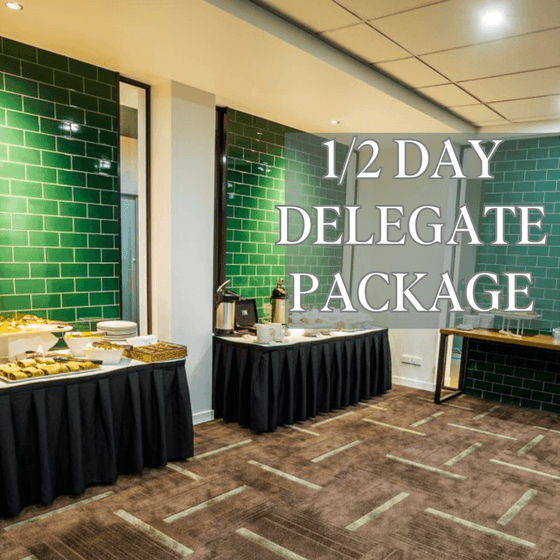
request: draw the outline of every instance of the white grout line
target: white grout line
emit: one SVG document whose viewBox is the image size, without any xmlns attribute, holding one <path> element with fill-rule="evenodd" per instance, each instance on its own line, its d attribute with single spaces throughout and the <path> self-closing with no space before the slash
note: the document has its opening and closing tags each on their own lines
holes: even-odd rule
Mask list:
<svg viewBox="0 0 560 560">
<path fill-rule="evenodd" d="M 390 454 L 386 454 L 385 456 L 390 459 L 395 460 L 404 464 L 415 466 L 419 468 L 440 474 L 449 478 L 460 480 L 464 480 L 467 478 L 465 476 L 457 474 L 424 464 L 399 457 L 394 456 Z"/>
<path fill-rule="evenodd" d="M 444 463 L 447 466 L 452 466 L 473 452 L 478 448 L 482 446 L 482 444 L 480 443 L 474 443 L 474 444 L 467 448 L 463 451 L 451 459 Z"/>
<path fill-rule="evenodd" d="M 331 457 L 337 454 L 355 446 L 363 442 L 360 440 L 355 440 L 355 441 L 325 453 L 311 460 L 312 463 L 317 463 L 323 460 Z"/>
<path fill-rule="evenodd" d="M 421 432 L 420 432 L 397 426 L 392 425 L 377 421 L 370 419 L 366 418 L 362 420 L 364 421 L 385 427 L 393 429 L 422 436 L 426 436 L 428 434 Z"/>
<path fill-rule="evenodd" d="M 225 451 L 236 448 L 249 443 L 253 441 L 250 439 L 239 442 L 223 447 L 203 453 L 195 456 L 187 460 L 191 461 L 199 459 L 206 457 Z"/>
<path fill-rule="evenodd" d="M 478 429 L 457 424 L 452 423 L 448 423 L 449 426 L 472 431 L 483 434 L 488 435 L 494 436 L 499 438 L 513 440 L 517 440 L 517 438 L 510 436 L 499 434 Z"/>
<path fill-rule="evenodd" d="M 377 508 L 368 513 L 347 526 L 346 525 L 346 529 L 350 531 L 355 531 L 364 525 L 368 523 L 408 497 L 409 497 L 410 493 L 402 492 Z"/>
<path fill-rule="evenodd" d="M 255 542 L 264 548 L 288 560 L 307 560 L 307 559 L 263 537 L 245 528 L 236 529 L 236 533 L 237 533 L 246 538 Z"/>
<path fill-rule="evenodd" d="M 167 535 L 161 532 L 125 511 L 121 509 L 114 512 L 113 513 L 154 539 L 158 541 L 182 556 L 186 556 L 193 553 L 194 551 L 186 546 L 176 541 Z"/>
<path fill-rule="evenodd" d="M 311 489 L 318 490 L 322 489 L 322 487 L 316 484 L 279 470 L 264 464 L 258 462 L 253 460 L 249 460 L 248 463 L 252 465 L 260 468 L 264 470 L 277 475 L 291 481 L 302 485 L 307 487 Z"/>
<path fill-rule="evenodd" d="M 188 470 L 173 463 L 169 463 L 165 466 L 168 468 L 180 473 L 191 478 L 196 481 L 202 480 L 204 478 L 199 475 Z"/>
<path fill-rule="evenodd" d="M 316 423 L 312 424 L 312 427 L 314 427 L 325 424 L 326 423 L 345 417 L 349 415 L 355 414 L 356 413 L 352 411 L 337 416 L 326 419 Z"/>
<path fill-rule="evenodd" d="M 67 511 L 108 497 L 114 495 L 113 491 L 109 491 L 96 496 L 76 502 L 67 506 L 62 507 L 17 523 L 4 527 L 4 531 L 10 531 L 18 528 L 53 516 Z"/>
<path fill-rule="evenodd" d="M 292 425 L 289 425 L 285 427 L 287 427 L 297 431 L 301 432 L 318 437 L 322 436 L 321 435 L 321 434 L 296 426 Z"/>
<path fill-rule="evenodd" d="M 518 451 L 517 450 L 517 455 L 521 456 L 524 455 L 544 439 L 545 435 L 538 435 Z"/>
<path fill-rule="evenodd" d="M 444 402 L 439 405 L 436 406 L 447 406 L 461 409 L 470 411 L 474 410 L 471 408 L 453 404 L 445 402 Z M 423 398 L 425 397 L 416 397 L 420 400 L 428 402 L 435 404 L 433 399 Z"/>
<path fill-rule="evenodd" d="M 375 405 L 372 405 L 361 401 L 357 403 L 360 405 L 365 406 L 376 409 L 386 411 L 389 409 Z"/>
<path fill-rule="evenodd" d="M 548 431 L 553 433 L 560 434 L 560 431 L 548 428 L 535 426 L 535 427 L 539 429 Z"/>
<path fill-rule="evenodd" d="M 520 512 L 522 508 L 526 506 L 531 499 L 534 498 L 538 491 L 534 489 L 530 489 L 521 496 L 521 498 L 496 522 L 501 525 L 505 526 Z"/>
<path fill-rule="evenodd" d="M 542 471 L 532 469 L 511 463 L 499 460 L 494 459 L 490 459 L 490 462 L 497 464 L 514 468 L 527 472 L 543 476 L 557 480 L 560 480 L 560 476 Z"/>
<path fill-rule="evenodd" d="M 478 416 L 473 417 L 473 420 L 479 420 L 496 410 L 499 409 L 499 406 L 494 406 L 482 413 L 477 415 Z"/>
<path fill-rule="evenodd" d="M 440 416 L 445 413 L 442 411 L 433 414 L 423 419 L 418 421 L 411 424 L 411 427 L 417 427 L 421 425 L 431 421 L 436 418 Z"/>
<path fill-rule="evenodd" d="M 164 522 L 171 523 L 177 520 L 202 510 L 213 505 L 221 502 L 227 499 L 250 489 L 248 486 L 244 485 L 227 492 L 210 499 L 197 505 L 167 517 L 163 519 Z"/>
<path fill-rule="evenodd" d="M 485 534 L 494 536 L 503 539 L 512 543 L 521 545 L 530 548 L 536 547 L 534 543 L 516 537 L 485 526 L 480 525 L 452 515 L 430 508 L 426 508 L 425 512 L 469 528 L 474 529 Z"/>
</svg>

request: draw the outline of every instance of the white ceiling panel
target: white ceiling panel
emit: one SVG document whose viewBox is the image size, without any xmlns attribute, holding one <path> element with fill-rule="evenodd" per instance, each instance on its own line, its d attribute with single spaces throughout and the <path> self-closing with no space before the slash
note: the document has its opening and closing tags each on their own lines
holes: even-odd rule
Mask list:
<svg viewBox="0 0 560 560">
<path fill-rule="evenodd" d="M 358 25 L 324 33 L 321 36 L 331 41 L 340 47 L 371 63 L 408 57 L 409 53 L 366 24 L 363 23 Z"/>
<path fill-rule="evenodd" d="M 366 20 L 370 20 L 409 10 L 436 3 L 444 2 L 449 0 L 396 0 L 392 1 L 382 0 L 335 0 L 340 4 L 346 7 L 360 17 Z M 302 3 L 306 0 L 300 0 Z"/>
<path fill-rule="evenodd" d="M 419 89 L 418 91 L 444 106 L 448 107 L 475 104 L 479 101 L 454 84 L 447 84 L 445 85 L 435 86 Z"/>
<path fill-rule="evenodd" d="M 560 26 L 560 0 L 502 0 L 498 3 L 490 3 L 486 0 L 452 0 L 395 15 L 373 22 L 372 25 L 415 54 L 422 54 L 455 48 L 538 31 Z M 503 23 L 489 26 L 484 25 L 485 18 L 503 18 Z M 493 51 L 490 45 L 488 53 Z"/>
<path fill-rule="evenodd" d="M 277 11 L 292 20 L 306 27 L 315 32 L 331 30 L 359 23 L 360 19 L 356 17 L 342 7 L 330 0 L 260 0 L 260 3 Z"/>
<path fill-rule="evenodd" d="M 481 44 L 419 57 L 423 60 L 453 81 L 467 80 L 545 68 L 555 66 L 560 66 L 560 29 L 551 30 L 502 40 L 487 44 Z"/>
<path fill-rule="evenodd" d="M 478 105 L 473 105 L 461 107 L 455 107 L 451 108 L 452 111 L 476 125 L 489 124 L 503 124 L 508 121 L 483 104 L 476 104 Z"/>
<path fill-rule="evenodd" d="M 514 121 L 522 121 L 547 118 L 552 118 L 560 113 L 560 95 L 546 97 L 493 103 L 489 106 L 494 108 L 509 120 Z"/>
<path fill-rule="evenodd" d="M 448 80 L 417 59 L 413 58 L 408 59 L 378 64 L 376 66 L 398 79 L 415 88 L 448 83 Z"/>
<path fill-rule="evenodd" d="M 473 81 L 462 82 L 461 86 L 484 102 L 525 98 L 556 94 L 560 94 L 560 67 L 546 69 L 529 72 L 519 73 Z"/>
</svg>

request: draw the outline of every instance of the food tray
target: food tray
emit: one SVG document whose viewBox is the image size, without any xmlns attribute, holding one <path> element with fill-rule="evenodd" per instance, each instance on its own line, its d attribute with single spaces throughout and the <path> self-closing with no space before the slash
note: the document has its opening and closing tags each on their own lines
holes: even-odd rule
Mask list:
<svg viewBox="0 0 560 560">
<path fill-rule="evenodd" d="M 131 349 L 126 349 L 124 356 L 130 358 L 142 361 L 149 363 L 183 358 L 183 357 L 187 356 L 187 347 L 180 345 L 161 341 L 152 345 L 136 346 Z"/>
<path fill-rule="evenodd" d="M 7 378 L 0 375 L 0 381 L 5 382 L 11 384 L 16 384 L 37 381 L 45 379 L 51 380 L 52 379 L 62 378 L 75 375 L 80 375 L 90 373 L 98 372 L 102 371 L 100 366 L 96 368 L 87 370 L 82 370 L 75 372 L 60 373 L 58 374 L 45 375 L 36 377 L 30 377 L 23 379 L 11 380 Z"/>
</svg>

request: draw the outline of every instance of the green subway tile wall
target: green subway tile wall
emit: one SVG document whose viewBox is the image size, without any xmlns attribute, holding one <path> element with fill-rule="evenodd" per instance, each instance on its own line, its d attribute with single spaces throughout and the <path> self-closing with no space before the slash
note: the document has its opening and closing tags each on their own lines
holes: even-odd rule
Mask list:
<svg viewBox="0 0 560 560">
<path fill-rule="evenodd" d="M 274 245 L 279 239 L 279 215 L 275 205 L 297 204 L 310 210 L 311 205 L 337 205 L 345 203 L 345 186 L 336 188 L 336 182 L 320 179 L 326 172 L 326 149 L 320 145 L 324 139 L 257 117 L 230 109 L 228 115 L 227 232 L 226 255 L 226 279 L 232 280 L 228 286 L 244 298 L 255 298 L 260 319 L 270 319 L 271 309 L 269 298 L 279 278 L 284 278 L 291 294 L 289 272 L 312 272 L 321 280 L 321 290 L 304 300 L 304 304 L 311 306 L 323 304 L 334 273 L 342 268 L 342 247 L 313 247 L 310 241 L 297 246 L 286 247 Z M 344 159 L 344 150 L 337 150 L 338 157 Z M 341 219 L 341 232 L 345 224 Z"/>
<path fill-rule="evenodd" d="M 56 320 L 76 321 L 84 317 L 119 317 L 118 182 L 117 98 L 118 94 L 118 75 L 114 72 L 0 37 L 0 312 L 29 312 Z"/>
</svg>

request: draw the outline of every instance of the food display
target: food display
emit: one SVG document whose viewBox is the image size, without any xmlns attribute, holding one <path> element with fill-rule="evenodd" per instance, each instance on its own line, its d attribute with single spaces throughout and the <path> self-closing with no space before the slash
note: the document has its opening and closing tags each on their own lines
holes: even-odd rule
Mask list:
<svg viewBox="0 0 560 560">
<path fill-rule="evenodd" d="M 78 339 L 85 338 L 103 338 L 103 333 L 99 332 L 84 331 L 80 332 L 77 331 L 75 332 L 66 333 L 65 338 L 74 338 Z"/>
<path fill-rule="evenodd" d="M 84 357 L 84 348 L 93 342 L 98 341 L 102 338 L 103 334 L 97 332 L 86 331 L 82 332 L 69 332 L 64 335 L 64 341 L 75 357 Z"/>
<path fill-rule="evenodd" d="M 152 362 L 179 359 L 187 356 L 187 348 L 183 346 L 166 342 L 159 342 L 155 344 L 136 346 L 126 350 L 124 355 L 130 358 L 146 362 Z"/>
<path fill-rule="evenodd" d="M 122 358 L 125 346 L 113 343 L 106 340 L 99 340 L 101 341 L 96 341 L 87 346 L 83 350 L 84 354 L 90 359 L 101 360 L 104 365 L 118 365 Z"/>
<path fill-rule="evenodd" d="M 31 378 L 63 374 L 76 373 L 98 369 L 98 365 L 90 361 L 73 360 L 61 357 L 35 357 L 11 362 L 4 364 L 0 364 L 0 377 L 9 381 L 23 381 Z"/>
<path fill-rule="evenodd" d="M 68 327 L 68 323 L 58 321 L 54 321 L 33 315 L 20 315 L 16 314 L 9 318 L 0 317 L 0 334 L 5 334 L 31 331 L 35 329 L 39 330 L 45 327 L 61 328 Z"/>
</svg>

